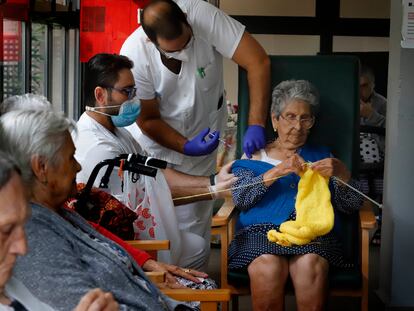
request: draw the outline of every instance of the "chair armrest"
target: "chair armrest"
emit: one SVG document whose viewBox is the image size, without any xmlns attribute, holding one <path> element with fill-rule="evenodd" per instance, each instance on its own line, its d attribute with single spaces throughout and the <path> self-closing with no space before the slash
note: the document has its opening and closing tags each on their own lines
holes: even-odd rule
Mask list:
<svg viewBox="0 0 414 311">
<path fill-rule="evenodd" d="M 187 289 L 160 289 L 164 294 L 174 299 L 181 301 L 192 301 L 211 302 L 215 302 L 213 301 L 219 302 L 230 301 L 230 289 L 199 290 Z"/>
<path fill-rule="evenodd" d="M 127 241 L 124 241 L 133 247 L 146 251 L 168 250 L 170 249 L 170 241 L 168 240 L 131 240 Z"/>
<path fill-rule="evenodd" d="M 376 224 L 376 220 L 375 216 L 373 212 L 373 208 L 372 203 L 367 200 L 364 200 L 363 204 L 359 211 L 360 223 L 361 229 L 371 229 L 375 228 Z"/>
<path fill-rule="evenodd" d="M 165 282 L 166 274 L 165 272 L 157 271 L 154 271 L 150 272 L 145 272 L 145 273 L 150 280 L 154 283 L 156 284 L 159 283 L 163 283 Z"/>
<path fill-rule="evenodd" d="M 234 204 L 231 197 L 226 197 L 224 203 L 219 210 L 214 216 L 213 214 L 212 223 L 212 227 L 217 227 L 225 225 L 227 225 L 233 216 L 236 210 Z"/>
</svg>

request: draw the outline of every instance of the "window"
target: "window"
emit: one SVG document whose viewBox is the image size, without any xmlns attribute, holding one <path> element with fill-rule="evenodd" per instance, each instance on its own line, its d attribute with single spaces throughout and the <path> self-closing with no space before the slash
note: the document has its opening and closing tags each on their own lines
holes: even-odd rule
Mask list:
<svg viewBox="0 0 414 311">
<path fill-rule="evenodd" d="M 32 37 L 31 46 L 31 82 L 30 80 L 31 88 L 31 93 L 38 94 L 47 96 L 46 92 L 46 88 L 47 58 L 47 26 L 42 24 L 33 23 L 31 30 L 31 39 Z"/>
<path fill-rule="evenodd" d="M 3 99 L 4 99 L 13 95 L 24 93 L 24 62 L 22 45 L 23 47 L 23 24 L 22 22 L 3 19 L 3 43 L 1 52 L 3 65 L 1 72 L 1 76 L 3 91 Z"/>
<path fill-rule="evenodd" d="M 77 77 L 79 72 L 78 68 L 79 54 L 79 47 L 77 41 L 78 31 L 72 29 L 68 31 L 68 54 L 67 58 L 68 64 L 67 63 L 68 73 L 68 78 L 66 83 L 67 89 L 67 116 L 73 119 L 78 119 L 78 111 L 76 103 L 80 101 L 79 91 L 80 93 L 80 87 L 79 83 L 80 79 L 74 78 Z"/>
<path fill-rule="evenodd" d="M 29 0 L 18 0 L 18 4 L 11 0 L 4 4 L 0 5 L 1 14 L 0 34 L 2 41 L 0 48 L 0 83 L 2 88 L 0 92 L 0 102 L 4 99 L 13 95 L 23 94 L 29 92 L 47 97 L 53 105 L 56 111 L 64 111 L 72 118 L 78 118 L 80 97 L 78 94 L 80 89 L 79 39 L 78 23 L 79 19 L 79 0 L 71 1 L 72 5 L 67 5 L 68 0 L 57 0 L 56 11 L 52 10 L 51 1 L 33 1 L 34 5 L 29 5 Z"/>
<path fill-rule="evenodd" d="M 66 85 L 65 58 L 66 57 L 65 50 L 65 29 L 61 27 L 54 27 L 52 31 L 52 53 L 50 63 L 52 68 L 51 72 L 52 76 L 50 80 L 51 86 L 51 101 L 56 111 L 65 111 L 65 91 Z"/>
</svg>

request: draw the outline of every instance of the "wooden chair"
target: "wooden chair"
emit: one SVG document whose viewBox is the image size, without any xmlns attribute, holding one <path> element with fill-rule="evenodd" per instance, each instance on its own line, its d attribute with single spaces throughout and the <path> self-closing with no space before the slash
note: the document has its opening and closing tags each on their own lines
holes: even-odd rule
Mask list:
<svg viewBox="0 0 414 311">
<path fill-rule="evenodd" d="M 200 301 L 201 305 L 201 311 L 217 311 L 219 307 L 219 303 L 227 304 L 230 299 L 230 289 L 201 290 L 182 289 L 160 289 L 164 294 L 178 301 Z M 170 246 L 169 240 L 135 240 L 131 241 L 127 241 L 127 243 L 134 247 L 150 252 L 156 252 L 160 250 L 168 250 Z M 155 283 L 161 283 L 165 282 L 165 274 L 161 272 L 146 272 L 147 276 Z"/>
<path fill-rule="evenodd" d="M 364 201 L 363 207 L 359 210 L 358 217 L 358 224 L 359 228 L 357 229 L 358 237 L 359 259 L 358 257 L 359 264 L 357 269 L 344 269 L 344 271 L 336 271 L 330 275 L 330 295 L 334 296 L 361 297 L 361 311 L 368 311 L 368 305 L 369 247 L 369 232 L 375 227 L 376 223 L 375 217 L 372 211 L 372 204 L 368 201 Z M 233 310 L 238 310 L 238 303 L 237 296 L 250 295 L 249 278 L 247 274 L 233 273 L 228 271 L 228 266 L 227 255 L 228 247 L 234 235 L 234 225 L 237 214 L 232 201 L 229 197 L 218 212 L 223 215 L 218 217 L 216 222 L 213 216 L 213 224 L 212 233 L 219 234 L 222 239 L 221 241 L 220 280 L 220 287 L 230 289 L 232 296 Z M 228 310 L 226 305 L 222 310 Z M 343 286 L 344 283 L 348 283 Z"/>
<path fill-rule="evenodd" d="M 320 111 L 314 127 L 308 140 L 312 143 L 329 146 L 335 156 L 341 159 L 352 172 L 357 177 L 359 158 L 358 134 L 359 130 L 359 64 L 356 58 L 348 56 L 271 56 L 271 68 L 272 88 L 283 80 L 294 79 L 305 79 L 311 81 L 319 90 L 321 96 L 320 105 Z M 344 246 L 345 257 L 354 264 L 354 268 L 344 269 L 330 269 L 330 294 L 334 296 L 344 296 L 361 297 L 361 311 L 368 311 L 369 231 L 375 227 L 375 217 L 372 211 L 372 207 L 368 202 L 364 202 L 362 209 L 353 215 L 342 215 L 336 217 L 340 225 L 339 236 Z M 237 296 L 250 294 L 248 273 L 235 273 L 227 270 L 227 247 L 233 235 L 236 216 L 231 199 L 228 199 L 219 211 L 213 218 L 212 233 L 221 235 L 221 287 L 230 289 L 233 296 L 233 310 L 237 310 Z M 242 151 L 241 144 L 247 124 L 249 105 L 249 98 L 246 72 L 239 69 L 239 96 L 237 157 L 241 157 Z M 273 134 L 270 125 L 268 133 L 269 137 Z"/>
</svg>

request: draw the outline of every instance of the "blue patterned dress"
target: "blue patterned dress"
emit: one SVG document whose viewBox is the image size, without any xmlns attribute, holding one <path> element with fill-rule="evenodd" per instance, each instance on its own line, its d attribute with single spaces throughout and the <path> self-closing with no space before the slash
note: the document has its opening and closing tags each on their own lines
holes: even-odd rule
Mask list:
<svg viewBox="0 0 414 311">
<path fill-rule="evenodd" d="M 320 255 L 328 261 L 330 265 L 338 267 L 345 267 L 350 265 L 344 258 L 341 244 L 333 230 L 329 233 L 314 240 L 306 245 L 285 247 L 267 240 L 267 232 L 272 229 L 278 230 L 280 225 L 264 220 L 262 216 L 254 219 L 262 219 L 259 223 L 245 224 L 238 223 L 235 237 L 230 245 L 228 254 L 229 266 L 230 270 L 246 269 L 249 264 L 256 258 L 263 254 L 270 254 L 282 256 L 291 256 L 312 253 Z M 256 205 L 268 192 L 270 187 L 266 187 L 263 182 L 263 174 L 255 175 L 250 169 L 237 169 L 234 173 L 238 178 L 234 186 L 235 189 L 232 194 L 235 205 L 241 212 L 241 214 L 255 212 Z M 349 214 L 359 209 L 362 203 L 362 198 L 352 190 L 339 184 L 336 180 L 331 178 L 329 184 L 332 197 L 332 202 L 335 213 L 344 213 Z M 295 209 L 285 220 L 294 220 L 296 217 Z M 350 184 L 357 189 L 360 188 L 359 183 L 355 180 L 351 180 Z M 305 152 L 298 152 L 306 161 L 306 149 Z M 242 186 L 253 184 L 255 185 L 247 187 Z M 326 153 L 319 156 L 325 158 Z M 292 200 L 294 203 L 294 196 Z"/>
</svg>

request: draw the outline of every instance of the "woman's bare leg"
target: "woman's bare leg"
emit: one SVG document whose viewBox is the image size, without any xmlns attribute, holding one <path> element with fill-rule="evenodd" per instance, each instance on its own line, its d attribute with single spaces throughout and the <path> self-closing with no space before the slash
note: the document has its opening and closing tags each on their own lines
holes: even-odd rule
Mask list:
<svg viewBox="0 0 414 311">
<path fill-rule="evenodd" d="M 289 269 L 288 264 L 288 260 L 284 257 L 267 254 L 264 254 L 255 259 L 248 267 L 248 271 L 250 279 L 250 284 L 253 310 L 262 311 L 272 310 L 282 311 L 284 307 L 285 284 L 288 276 Z"/>
<path fill-rule="evenodd" d="M 294 286 L 297 306 L 298 311 L 310 310 L 314 311 L 319 310 L 323 310 L 326 302 L 328 282 L 328 277 L 329 265 L 327 260 L 320 256 L 315 254 L 307 254 L 305 255 L 295 256 L 289 260 L 289 270 L 292 280 Z"/>
</svg>

